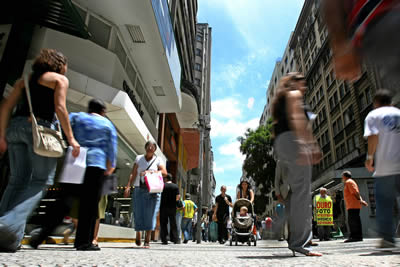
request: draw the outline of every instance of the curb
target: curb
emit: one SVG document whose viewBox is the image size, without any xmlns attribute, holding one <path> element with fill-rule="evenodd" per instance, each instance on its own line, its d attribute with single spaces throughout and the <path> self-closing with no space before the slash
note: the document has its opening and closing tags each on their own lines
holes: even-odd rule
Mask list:
<svg viewBox="0 0 400 267">
<path fill-rule="evenodd" d="M 136 239 L 132 238 L 105 238 L 107 237 L 101 238 L 102 237 L 98 238 L 98 242 L 102 242 L 119 243 L 134 243 Z M 46 242 L 43 244 L 64 244 L 63 241 L 63 237 L 53 237 L 52 235 L 50 242 Z M 29 237 L 25 237 L 21 242 L 21 244 L 26 245 L 30 244 L 29 243 Z M 75 239 L 75 238 L 71 237 L 73 238 L 69 238 L 68 241 L 69 244 L 73 244 Z"/>
</svg>

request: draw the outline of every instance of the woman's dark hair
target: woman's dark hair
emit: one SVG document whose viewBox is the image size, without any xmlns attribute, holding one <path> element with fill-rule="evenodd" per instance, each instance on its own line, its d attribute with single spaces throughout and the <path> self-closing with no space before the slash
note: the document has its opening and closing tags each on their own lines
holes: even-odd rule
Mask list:
<svg viewBox="0 0 400 267">
<path fill-rule="evenodd" d="M 41 75 L 47 72 L 52 72 L 61 73 L 62 70 L 65 65 L 67 65 L 67 59 L 62 53 L 57 51 L 53 49 L 42 49 L 32 65 L 32 69 L 35 74 L 40 76 Z"/>
<path fill-rule="evenodd" d="M 281 117 L 282 113 L 284 113 L 287 111 L 282 111 L 282 107 L 281 107 L 280 103 L 282 100 L 286 95 L 288 91 L 295 90 L 294 83 L 298 81 L 305 80 L 304 76 L 299 73 L 295 72 L 293 72 L 281 78 L 279 84 L 277 91 L 273 99 L 272 104 L 271 110 L 274 121 Z"/>
<path fill-rule="evenodd" d="M 154 149 L 157 149 L 157 145 L 156 142 L 150 140 L 148 141 L 147 141 L 145 145 L 145 149 L 149 148 L 147 147 L 151 145 L 152 145 L 156 148 Z"/>
<path fill-rule="evenodd" d="M 374 97 L 374 102 L 378 104 L 378 105 L 385 106 L 391 105 L 392 101 L 392 94 L 389 90 L 385 89 L 378 89 Z"/>
<path fill-rule="evenodd" d="M 173 179 L 172 174 L 168 173 L 166 177 L 165 177 L 167 181 L 172 181 Z"/>
<path fill-rule="evenodd" d="M 100 114 L 106 110 L 106 106 L 104 102 L 103 101 L 99 99 L 94 98 L 90 100 L 88 104 L 88 113 L 95 113 Z"/>
</svg>

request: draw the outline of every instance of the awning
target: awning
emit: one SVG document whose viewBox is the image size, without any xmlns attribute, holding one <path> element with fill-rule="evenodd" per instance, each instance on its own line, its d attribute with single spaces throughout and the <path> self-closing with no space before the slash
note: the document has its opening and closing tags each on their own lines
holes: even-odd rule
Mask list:
<svg viewBox="0 0 400 267">
<path fill-rule="evenodd" d="M 70 0 L 33 0 L 23 1 L 8 1 L 8 5 L 1 8 L 0 17 L 0 24 L 6 23 L 9 24 L 15 21 L 20 22 L 22 20 L 50 28 L 62 32 L 86 39 L 90 38 L 90 34 L 83 20 L 75 7 Z"/>
</svg>

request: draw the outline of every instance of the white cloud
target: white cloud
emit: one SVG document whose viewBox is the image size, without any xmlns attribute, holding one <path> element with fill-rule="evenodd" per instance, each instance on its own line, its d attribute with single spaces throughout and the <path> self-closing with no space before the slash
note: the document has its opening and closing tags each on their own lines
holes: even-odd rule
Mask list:
<svg viewBox="0 0 400 267">
<path fill-rule="evenodd" d="M 245 73 L 246 69 L 244 64 L 240 62 L 239 63 L 233 64 L 227 64 L 222 67 L 220 72 L 216 74 L 216 80 L 221 83 L 227 88 L 234 89 L 241 76 Z"/>
<path fill-rule="evenodd" d="M 250 97 L 248 100 L 247 107 L 250 109 L 252 109 L 254 105 L 255 100 L 254 97 Z"/>
<path fill-rule="evenodd" d="M 221 167 L 218 167 L 216 162 L 214 160 L 213 165 L 213 169 L 214 173 L 223 173 L 224 171 L 225 170 Z"/>
<path fill-rule="evenodd" d="M 222 99 L 214 101 L 213 100 L 211 104 L 212 106 L 212 113 L 213 117 L 214 115 L 221 118 L 240 118 L 241 116 L 241 111 L 239 107 L 240 104 L 239 101 L 233 98 L 229 97 L 229 98 Z"/>
<path fill-rule="evenodd" d="M 243 136 L 246 131 L 248 128 L 255 129 L 259 126 L 259 118 L 254 118 L 250 120 L 245 122 L 241 122 L 234 119 L 230 119 L 227 121 L 221 121 L 217 119 L 213 118 L 211 121 L 211 137 L 221 137 L 236 138 L 240 136 Z"/>
</svg>

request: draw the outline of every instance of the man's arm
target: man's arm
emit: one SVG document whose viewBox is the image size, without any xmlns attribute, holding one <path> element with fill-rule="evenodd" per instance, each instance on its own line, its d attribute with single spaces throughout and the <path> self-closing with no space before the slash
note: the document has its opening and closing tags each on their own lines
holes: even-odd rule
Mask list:
<svg viewBox="0 0 400 267">
<path fill-rule="evenodd" d="M 373 172 L 374 170 L 373 164 L 374 160 L 374 155 L 376 151 L 377 145 L 379 140 L 378 135 L 372 135 L 368 136 L 368 151 L 367 158 L 365 162 L 365 166 L 369 172 Z"/>
<path fill-rule="evenodd" d="M 349 36 L 346 23 L 347 18 L 343 0 L 324 0 L 322 6 L 322 10 L 329 33 L 330 42 L 333 53 L 335 67 L 336 77 L 342 79 L 351 81 L 356 80 L 361 76 L 361 67 L 359 55 L 353 46 L 348 36 Z"/>
</svg>

